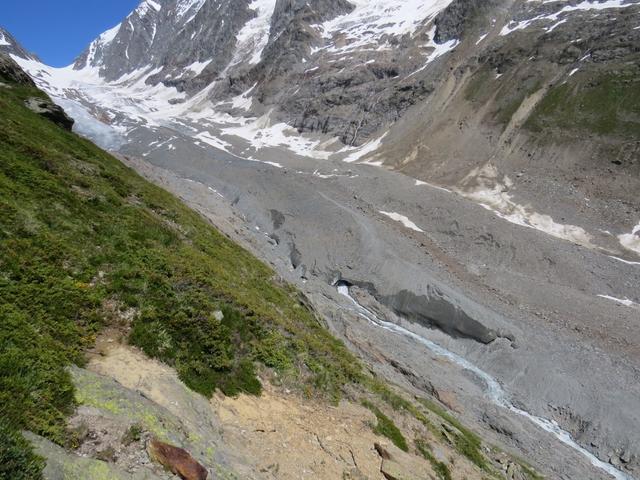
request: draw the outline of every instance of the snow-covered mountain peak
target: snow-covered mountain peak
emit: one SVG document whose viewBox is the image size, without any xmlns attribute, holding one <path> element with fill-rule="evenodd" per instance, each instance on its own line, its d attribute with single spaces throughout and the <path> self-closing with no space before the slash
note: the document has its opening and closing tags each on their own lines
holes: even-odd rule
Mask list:
<svg viewBox="0 0 640 480">
<path fill-rule="evenodd" d="M 4 53 L 17 56 L 22 58 L 29 59 L 37 59 L 36 56 L 26 51 L 12 35 L 4 28 L 0 27 L 0 53 Z"/>
</svg>

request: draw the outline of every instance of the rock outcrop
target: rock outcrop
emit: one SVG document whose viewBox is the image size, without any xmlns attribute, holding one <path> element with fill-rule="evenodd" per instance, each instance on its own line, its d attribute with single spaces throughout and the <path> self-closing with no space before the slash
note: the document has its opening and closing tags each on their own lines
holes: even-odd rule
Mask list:
<svg viewBox="0 0 640 480">
<path fill-rule="evenodd" d="M 65 130 L 71 131 L 75 121 L 67 115 L 63 108 L 51 101 L 50 99 L 41 97 L 30 97 L 25 102 L 26 107 L 38 114 L 48 119 Z"/>
<path fill-rule="evenodd" d="M 19 84 L 25 85 L 36 86 L 30 76 L 23 71 L 20 67 L 12 58 L 5 54 L 0 54 L 0 79 Z"/>
</svg>

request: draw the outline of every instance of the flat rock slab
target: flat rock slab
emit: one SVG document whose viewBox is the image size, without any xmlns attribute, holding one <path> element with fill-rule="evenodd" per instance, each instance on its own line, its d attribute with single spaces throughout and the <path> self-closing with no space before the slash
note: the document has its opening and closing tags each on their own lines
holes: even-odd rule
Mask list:
<svg viewBox="0 0 640 480">
<path fill-rule="evenodd" d="M 388 480 L 435 480 L 435 476 L 431 468 L 418 458 L 403 451 L 392 445 L 384 445 L 383 450 L 386 455 L 382 455 L 382 462 L 380 470 L 384 477 Z M 379 455 L 381 450 L 377 448 Z"/>
</svg>

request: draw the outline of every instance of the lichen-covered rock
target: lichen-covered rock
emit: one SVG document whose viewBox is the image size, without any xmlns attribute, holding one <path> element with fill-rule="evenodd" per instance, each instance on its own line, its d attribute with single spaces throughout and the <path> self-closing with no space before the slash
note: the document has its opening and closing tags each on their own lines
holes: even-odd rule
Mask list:
<svg viewBox="0 0 640 480">
<path fill-rule="evenodd" d="M 222 444 L 217 421 L 213 415 L 206 399 L 191 391 L 178 380 L 177 375 L 165 375 L 160 379 L 150 376 L 136 388 L 132 388 L 104 375 L 76 367 L 69 368 L 76 390 L 76 399 L 80 406 L 70 423 L 70 427 L 79 432 L 82 428 L 85 434 L 79 435 L 80 445 L 75 454 L 79 456 L 91 457 L 111 446 L 116 452 L 115 466 L 125 471 L 147 470 L 166 479 L 161 467 L 150 462 L 145 440 L 154 437 L 165 443 L 183 446 L 202 465 L 215 472 L 216 478 L 226 479 L 249 478 L 239 472 L 248 462 L 235 453 L 225 450 Z M 156 396 L 155 392 L 166 392 L 175 404 L 168 410 Z"/>
<path fill-rule="evenodd" d="M 46 465 L 43 476 L 47 480 L 162 480 L 148 469 L 133 473 L 129 473 L 117 466 L 100 460 L 79 456 L 37 435 L 26 432 L 25 437 L 33 444 L 37 453 L 46 459 Z"/>
</svg>

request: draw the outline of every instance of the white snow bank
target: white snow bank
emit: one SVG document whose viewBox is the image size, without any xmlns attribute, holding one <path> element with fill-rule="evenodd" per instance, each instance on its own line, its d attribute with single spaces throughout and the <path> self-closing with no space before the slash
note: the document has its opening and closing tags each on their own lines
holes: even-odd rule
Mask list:
<svg viewBox="0 0 640 480">
<path fill-rule="evenodd" d="M 327 159 L 332 153 L 318 148 L 321 144 L 321 140 L 314 140 L 301 135 L 293 128 L 285 123 L 278 123 L 272 124 L 271 118 L 271 111 L 263 116 L 244 125 L 234 126 L 224 128 L 220 131 L 225 135 L 233 135 L 245 139 L 256 150 L 272 147 L 284 147 L 301 156 L 322 159 Z"/>
<path fill-rule="evenodd" d="M 376 139 L 367 142 L 359 147 L 345 147 L 337 153 L 352 151 L 353 152 L 342 160 L 347 163 L 352 163 L 357 161 L 369 154 L 377 150 L 381 145 L 383 140 L 387 133 L 385 132 L 382 136 Z M 372 161 L 371 164 L 375 164 Z M 378 166 L 382 164 L 380 162 Z"/>
<path fill-rule="evenodd" d="M 628 0 L 607 0 L 602 2 L 594 1 L 584 1 L 575 5 L 569 5 L 564 7 L 555 13 L 546 15 L 541 15 L 525 20 L 518 22 L 512 22 L 504 26 L 499 34 L 503 36 L 518 30 L 525 29 L 535 22 L 542 21 L 551 21 L 556 22 L 550 27 L 546 29 L 548 33 L 567 20 L 558 18 L 563 14 L 578 11 L 599 10 L 618 8 L 625 8 L 634 5 L 634 3 L 624 3 Z M 546 1 L 542 3 L 550 3 Z M 538 1 L 536 0 L 528 0 L 531 1 Z"/>
<path fill-rule="evenodd" d="M 5 46 L 12 45 L 6 38 L 2 32 L 0 32 L 0 46 Z"/>
<path fill-rule="evenodd" d="M 635 252 L 640 254 L 640 222 L 632 230 L 632 232 L 628 234 L 623 234 L 618 236 L 619 241 L 622 246 L 627 249 Z"/>
<path fill-rule="evenodd" d="M 627 298 L 623 299 L 620 299 L 612 296 L 606 295 L 598 295 L 598 297 L 613 301 L 622 305 L 629 307 L 640 307 L 638 303 L 632 301 Z"/>
<path fill-rule="evenodd" d="M 206 67 L 214 60 L 212 59 L 209 60 L 201 62 L 195 62 L 185 68 L 185 70 L 189 70 L 197 75 L 201 74 Z"/>
<path fill-rule="evenodd" d="M 423 233 L 425 232 L 421 229 L 413 222 L 407 217 L 395 212 L 390 212 L 380 211 L 378 212 L 390 218 L 395 221 L 402 223 L 405 227 L 418 232 Z"/>
<path fill-rule="evenodd" d="M 515 203 L 509 193 L 513 182 L 505 175 L 501 184 L 498 180 L 498 170 L 493 166 L 488 164 L 483 167 L 472 170 L 462 182 L 463 187 L 456 189 L 457 193 L 478 203 L 483 207 L 509 222 L 543 232 L 557 238 L 563 239 L 590 248 L 595 248 L 591 241 L 591 236 L 581 227 L 556 223 L 551 216 L 536 212 L 529 206 Z"/>
<path fill-rule="evenodd" d="M 340 16 L 318 26 L 325 38 L 330 40 L 336 35 L 347 38 L 347 42 L 342 46 L 338 47 L 334 44 L 329 47 L 329 51 L 342 53 L 374 43 L 381 43 L 385 36 L 401 36 L 407 34 L 413 34 L 418 28 L 434 18 L 438 13 L 449 5 L 452 0 L 352 0 L 351 3 L 356 7 L 351 13 Z"/>
<path fill-rule="evenodd" d="M 140 17 L 144 17 L 151 11 L 159 12 L 162 8 L 160 4 L 152 0 L 144 0 L 136 9 L 134 12 L 138 14 Z"/>
<path fill-rule="evenodd" d="M 614 256 L 609 255 L 609 257 L 623 263 L 631 265 L 639 265 L 640 267 L 640 262 L 636 262 L 625 260 L 621 258 Z"/>
<path fill-rule="evenodd" d="M 181 18 L 189 12 L 192 16 L 184 23 L 188 23 L 197 14 L 207 0 L 179 0 L 176 6 L 176 17 Z"/>
<path fill-rule="evenodd" d="M 419 180 L 415 180 L 415 186 L 426 186 L 449 193 L 453 193 L 449 189 L 439 186 L 426 182 Z"/>
<path fill-rule="evenodd" d="M 276 0 L 254 0 L 248 7 L 255 12 L 256 16 L 245 24 L 237 35 L 236 40 L 236 50 L 229 66 L 233 66 L 243 62 L 251 65 L 259 63 L 262 53 L 268 42 L 270 32 L 271 20 L 275 8 Z"/>
<path fill-rule="evenodd" d="M 408 75 L 409 77 L 427 68 L 430 63 L 431 63 L 441 56 L 455 49 L 460 44 L 459 40 L 455 39 L 450 40 L 441 44 L 436 43 L 434 39 L 436 31 L 436 27 L 434 25 L 429 34 L 429 42 L 422 47 L 432 49 L 425 61 L 424 65 Z"/>
<path fill-rule="evenodd" d="M 193 137 L 209 145 L 229 153 L 229 149 L 231 148 L 231 144 L 206 132 L 201 132 Z"/>
</svg>

